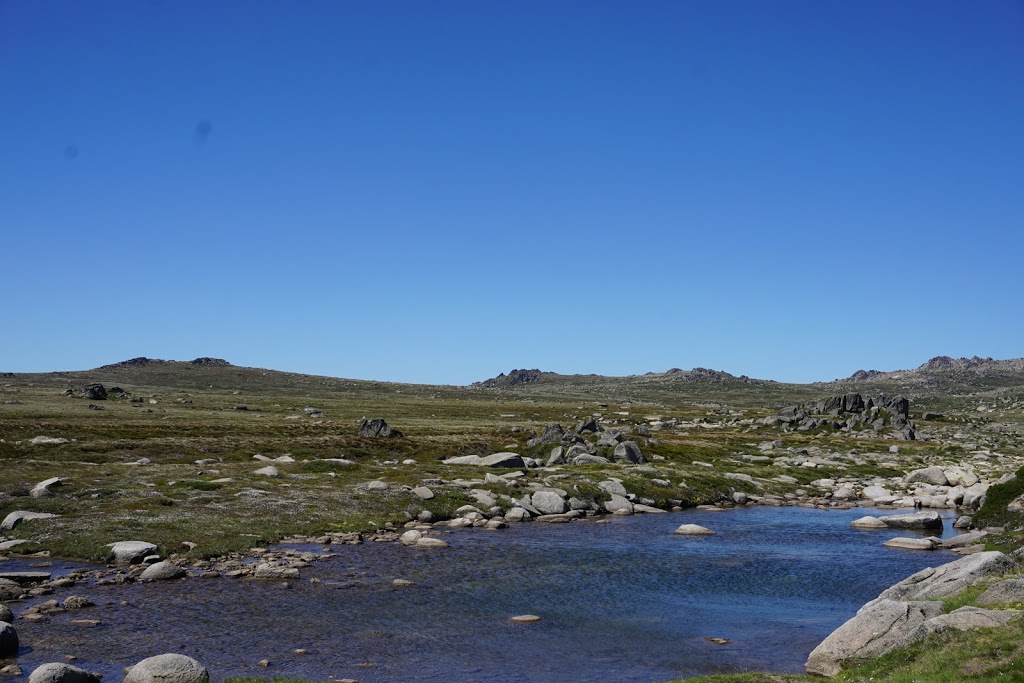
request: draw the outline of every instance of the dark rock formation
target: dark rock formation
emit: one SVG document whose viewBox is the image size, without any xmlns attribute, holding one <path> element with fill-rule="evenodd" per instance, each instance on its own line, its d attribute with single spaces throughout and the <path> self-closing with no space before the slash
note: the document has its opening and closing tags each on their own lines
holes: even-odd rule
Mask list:
<svg viewBox="0 0 1024 683">
<path fill-rule="evenodd" d="M 380 418 L 369 420 L 364 418 L 361 422 L 358 431 L 358 435 L 366 437 L 399 437 L 404 436 L 402 432 L 389 426 L 384 419 Z"/>
</svg>

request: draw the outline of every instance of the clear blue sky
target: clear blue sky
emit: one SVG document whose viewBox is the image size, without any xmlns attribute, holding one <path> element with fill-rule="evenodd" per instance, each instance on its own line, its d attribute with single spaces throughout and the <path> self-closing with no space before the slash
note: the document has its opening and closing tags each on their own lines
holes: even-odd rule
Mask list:
<svg viewBox="0 0 1024 683">
<path fill-rule="evenodd" d="M 237 364 L 360 378 L 463 384 L 518 367 L 616 375 L 701 366 L 789 381 L 827 380 L 862 368 L 905 369 L 938 354 L 1024 357 L 1024 2 L 1007 0 L 963 1 L 487 2 L 0 2 L 0 371 L 84 369 L 140 355 L 177 359 L 219 355 Z"/>
</svg>

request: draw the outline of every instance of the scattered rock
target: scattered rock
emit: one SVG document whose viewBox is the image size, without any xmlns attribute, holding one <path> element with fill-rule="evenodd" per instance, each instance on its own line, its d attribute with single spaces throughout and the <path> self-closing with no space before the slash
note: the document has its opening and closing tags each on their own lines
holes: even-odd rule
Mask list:
<svg viewBox="0 0 1024 683">
<path fill-rule="evenodd" d="M 123 541 L 106 545 L 110 550 L 107 557 L 118 564 L 134 564 L 140 562 L 157 551 L 157 545 L 148 542 L 138 541 Z"/>
<path fill-rule="evenodd" d="M 273 466 L 267 466 L 262 468 L 261 468 L 254 471 L 253 474 L 270 477 L 280 477 L 280 472 L 277 467 Z"/>
<path fill-rule="evenodd" d="M 887 547 L 912 550 L 934 550 L 938 545 L 933 538 L 919 538 L 897 537 L 885 541 L 883 545 Z"/>
<path fill-rule="evenodd" d="M 569 511 L 569 506 L 565 499 L 558 492 L 543 490 L 534 493 L 531 497 L 531 503 L 541 514 L 548 515 L 559 515 Z"/>
<path fill-rule="evenodd" d="M 4 622 L 11 623 L 14 619 L 14 615 L 12 611 L 6 605 L 0 604 L 0 622 Z"/>
<path fill-rule="evenodd" d="M 612 494 L 610 500 L 603 503 L 603 506 L 608 513 L 615 514 L 629 515 L 633 514 L 633 504 L 627 499 L 620 495 Z"/>
<path fill-rule="evenodd" d="M 921 482 L 941 486 L 949 485 L 945 472 L 941 467 L 935 466 L 925 468 L 912 471 L 906 475 L 905 480 L 908 483 Z"/>
<path fill-rule="evenodd" d="M 434 499 L 435 495 L 431 489 L 424 486 L 413 488 L 411 492 L 416 496 L 422 500 L 429 500 Z"/>
<path fill-rule="evenodd" d="M 29 676 L 28 683 L 100 683 L 100 677 L 83 669 L 63 663 L 47 663 L 39 666 Z"/>
<path fill-rule="evenodd" d="M 695 524 L 683 524 L 676 529 L 673 533 L 679 535 L 714 535 L 716 532 L 705 527 Z"/>
<path fill-rule="evenodd" d="M 871 516 L 866 516 L 857 519 L 851 522 L 851 527 L 861 529 L 884 529 L 889 528 L 886 523 L 879 518 Z"/>
<path fill-rule="evenodd" d="M 358 430 L 359 435 L 365 437 L 401 437 L 405 435 L 402 432 L 388 425 L 384 419 L 378 418 L 368 420 L 364 418 L 360 423 Z"/>
<path fill-rule="evenodd" d="M 637 443 L 633 441 L 624 441 L 615 446 L 613 453 L 613 459 L 617 461 L 628 462 L 635 464 L 648 462 Z"/>
<path fill-rule="evenodd" d="M 253 576 L 257 579 L 268 580 L 293 580 L 299 578 L 299 570 L 296 568 L 273 565 L 266 563 L 260 563 L 257 567 Z"/>
<path fill-rule="evenodd" d="M 0 523 L 0 530 L 12 530 L 19 525 L 22 521 L 29 520 L 53 518 L 59 516 L 52 513 L 47 513 L 27 511 L 19 511 L 10 512 Z"/>
<path fill-rule="evenodd" d="M 6 579 L 0 579 L 0 600 L 14 600 L 19 598 L 25 591 L 17 582 Z"/>
<path fill-rule="evenodd" d="M 887 527 L 897 529 L 941 529 L 943 525 L 942 519 L 937 511 L 885 516 L 879 518 Z"/>
<path fill-rule="evenodd" d="M 38 436 L 31 439 L 29 443 L 33 445 L 57 445 L 67 443 L 69 439 L 44 436 Z"/>
<path fill-rule="evenodd" d="M 499 468 L 520 468 L 525 467 L 525 463 L 520 455 L 509 452 L 496 453 L 482 458 L 477 464 L 488 467 Z"/>
<path fill-rule="evenodd" d="M 52 497 L 54 494 L 50 489 L 53 487 L 57 487 L 63 485 L 63 480 L 58 477 L 54 477 L 42 481 L 36 484 L 30 491 L 30 496 L 34 498 Z"/>
<path fill-rule="evenodd" d="M 448 543 L 440 539 L 431 537 L 421 537 L 416 542 L 415 547 L 424 548 L 445 548 L 450 547 Z"/>
<path fill-rule="evenodd" d="M 209 683 L 209 672 L 197 661 L 182 654 L 162 654 L 142 660 L 130 669 L 125 678 L 123 683 Z"/>
<path fill-rule="evenodd" d="M 85 386 L 83 389 L 83 397 L 89 400 L 108 400 L 108 394 L 105 388 L 102 384 L 94 383 Z"/>
<path fill-rule="evenodd" d="M 65 599 L 62 604 L 63 608 L 68 610 L 81 609 L 92 606 L 96 603 L 82 596 L 72 595 Z"/>
<path fill-rule="evenodd" d="M 151 565 L 145 569 L 139 577 L 139 580 L 144 581 L 171 580 L 185 575 L 185 570 L 178 566 L 168 561 L 162 561 Z"/>
</svg>

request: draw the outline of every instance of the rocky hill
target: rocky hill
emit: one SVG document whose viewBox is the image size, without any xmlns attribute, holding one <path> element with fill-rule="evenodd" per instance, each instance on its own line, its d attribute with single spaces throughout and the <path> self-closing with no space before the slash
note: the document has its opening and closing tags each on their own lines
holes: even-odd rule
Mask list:
<svg viewBox="0 0 1024 683">
<path fill-rule="evenodd" d="M 954 358 L 947 356 L 937 356 L 914 369 L 893 371 L 859 370 L 847 378 L 835 380 L 835 383 L 897 383 L 944 388 L 980 389 L 987 388 L 996 388 L 1013 384 L 1019 385 L 1024 384 L 1024 358 L 997 360 L 975 356 L 970 358 Z"/>
</svg>

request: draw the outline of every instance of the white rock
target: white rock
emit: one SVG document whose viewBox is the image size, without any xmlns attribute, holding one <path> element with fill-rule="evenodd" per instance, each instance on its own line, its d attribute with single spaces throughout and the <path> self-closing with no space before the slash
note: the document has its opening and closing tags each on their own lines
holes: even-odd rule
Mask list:
<svg viewBox="0 0 1024 683">
<path fill-rule="evenodd" d="M 705 527 L 695 524 L 682 524 L 672 533 L 679 535 L 714 535 L 716 532 Z"/>
</svg>

